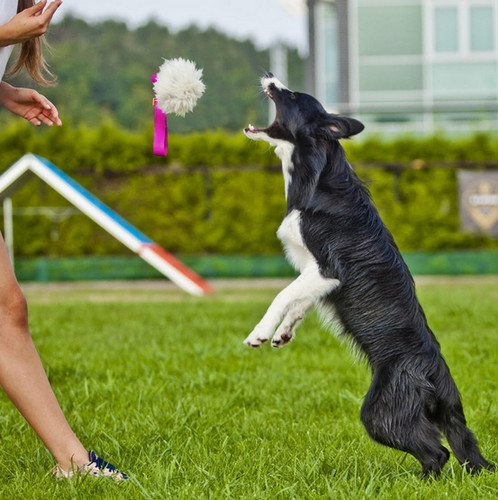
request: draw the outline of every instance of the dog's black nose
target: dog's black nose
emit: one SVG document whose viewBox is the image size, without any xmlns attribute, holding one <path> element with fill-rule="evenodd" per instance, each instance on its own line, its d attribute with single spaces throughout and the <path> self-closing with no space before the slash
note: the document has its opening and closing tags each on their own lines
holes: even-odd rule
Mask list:
<svg viewBox="0 0 498 500">
<path fill-rule="evenodd" d="M 266 78 L 274 78 L 274 77 L 273 73 L 269 72 L 268 72 L 263 76 Z"/>
</svg>

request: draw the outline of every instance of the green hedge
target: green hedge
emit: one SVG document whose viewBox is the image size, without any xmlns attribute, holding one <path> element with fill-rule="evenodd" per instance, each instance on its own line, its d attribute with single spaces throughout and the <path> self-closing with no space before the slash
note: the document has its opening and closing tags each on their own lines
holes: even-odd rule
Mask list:
<svg viewBox="0 0 498 500">
<path fill-rule="evenodd" d="M 61 168 L 148 236 L 173 252 L 183 254 L 266 255 L 279 253 L 281 249 L 275 234 L 285 210 L 282 179 L 277 159 L 267 144 L 247 140 L 242 133 L 234 135 L 219 131 L 184 136 L 170 135 L 170 155 L 164 159 L 151 155 L 152 129 L 140 134 L 125 133 L 110 123 L 99 129 L 64 127 L 41 131 L 23 124 L 17 124 L 3 131 L 0 137 L 0 169 L 4 170 L 28 151 L 45 157 Z M 348 155 L 362 179 L 368 182 L 375 201 L 385 221 L 403 250 L 443 250 L 473 248 L 498 249 L 498 241 L 487 237 L 460 233 L 458 219 L 456 169 L 447 167 L 450 162 L 480 168 L 498 160 L 498 140 L 495 136 L 480 134 L 459 139 L 437 136 L 426 138 L 400 138 L 388 141 L 372 138 L 344 142 Z M 37 215 L 15 215 L 15 253 L 19 256 L 66 256 L 127 254 L 125 248 L 83 215 L 74 215 L 64 220 L 53 220 Z M 38 180 L 31 180 L 13 196 L 14 207 L 67 205 L 66 201 Z"/>
<path fill-rule="evenodd" d="M 215 131 L 182 135 L 170 134 L 170 155 L 164 159 L 151 154 L 152 127 L 140 134 L 124 131 L 111 121 L 99 128 L 73 127 L 66 123 L 61 128 L 37 129 L 24 122 L 16 121 L 0 132 L 0 168 L 6 168 L 28 151 L 44 156 L 70 174 L 86 168 L 96 173 L 112 172 L 117 173 L 130 173 L 151 165 L 209 166 L 213 167 L 257 165 L 261 166 L 276 165 L 276 159 L 267 143 L 250 141 L 241 133 L 245 124 L 241 123 L 241 132 L 237 134 Z M 419 167 L 432 163 L 472 162 L 476 167 L 480 163 L 498 162 L 498 135 L 490 133 L 477 133 L 465 137 L 455 138 L 442 135 L 423 137 L 406 136 L 386 140 L 375 136 L 359 137 L 342 142 L 352 163 L 388 166 L 395 164 L 413 165 Z"/>
</svg>

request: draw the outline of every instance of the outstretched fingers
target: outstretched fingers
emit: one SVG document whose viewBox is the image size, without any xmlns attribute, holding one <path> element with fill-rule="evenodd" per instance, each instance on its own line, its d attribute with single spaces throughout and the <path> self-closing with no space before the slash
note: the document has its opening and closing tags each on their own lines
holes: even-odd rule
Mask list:
<svg viewBox="0 0 498 500">
<path fill-rule="evenodd" d="M 62 122 L 59 117 L 57 108 L 46 98 L 42 95 L 34 91 L 33 98 L 34 105 L 29 108 L 24 115 L 24 118 L 37 127 L 43 123 L 48 126 L 53 126 L 54 124 L 58 126 L 62 125 Z"/>
</svg>

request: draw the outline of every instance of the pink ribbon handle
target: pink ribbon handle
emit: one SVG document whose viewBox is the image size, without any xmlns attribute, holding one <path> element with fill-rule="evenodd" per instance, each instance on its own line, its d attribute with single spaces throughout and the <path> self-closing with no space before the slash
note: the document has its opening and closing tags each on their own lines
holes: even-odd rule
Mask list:
<svg viewBox="0 0 498 500">
<path fill-rule="evenodd" d="M 168 152 L 168 137 L 167 116 L 158 106 L 155 96 L 153 100 L 154 110 L 154 125 L 153 148 L 154 155 L 159 156 L 167 156 Z M 151 79 L 152 83 L 157 82 L 157 75 L 153 75 Z"/>
</svg>

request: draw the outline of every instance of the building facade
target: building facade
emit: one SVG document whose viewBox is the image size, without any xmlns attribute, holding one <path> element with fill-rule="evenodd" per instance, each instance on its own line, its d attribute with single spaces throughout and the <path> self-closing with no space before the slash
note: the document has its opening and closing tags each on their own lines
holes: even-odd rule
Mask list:
<svg viewBox="0 0 498 500">
<path fill-rule="evenodd" d="M 489 130 L 498 128 L 498 0 L 308 0 L 309 14 L 310 77 L 309 88 L 328 109 L 355 115 L 369 125 L 370 130 L 431 132 L 435 130 Z"/>
</svg>

